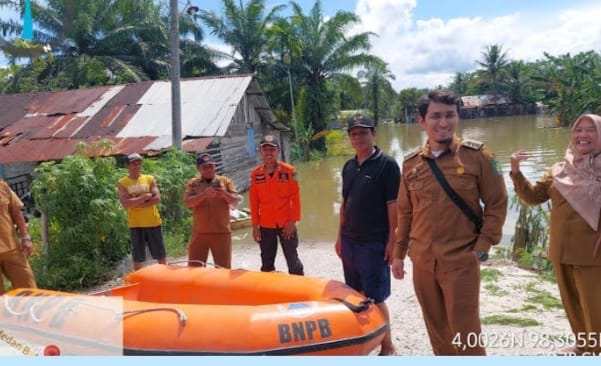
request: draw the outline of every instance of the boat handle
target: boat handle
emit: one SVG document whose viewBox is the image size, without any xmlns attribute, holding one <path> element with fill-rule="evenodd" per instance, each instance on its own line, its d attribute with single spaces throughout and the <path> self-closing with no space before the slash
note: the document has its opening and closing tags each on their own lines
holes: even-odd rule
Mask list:
<svg viewBox="0 0 601 366">
<path fill-rule="evenodd" d="M 18 311 L 13 310 L 9 302 L 9 297 L 11 296 L 2 296 L 4 299 L 4 306 L 5 308 L 11 315 L 16 316 L 20 316 L 25 314 L 29 311 L 27 310 L 25 310 L 21 312 L 16 312 Z"/>
<path fill-rule="evenodd" d="M 370 305 L 375 303 L 373 299 L 369 298 L 360 302 L 359 304 L 353 304 L 343 299 L 339 298 L 332 298 L 337 301 L 338 301 L 344 305 L 352 311 L 352 312 L 357 313 L 364 312 L 362 311 L 368 310 Z"/>
<path fill-rule="evenodd" d="M 176 313 L 178 317 L 179 322 L 182 327 L 186 326 L 188 318 L 187 314 L 183 311 L 179 309 L 175 308 L 163 308 L 151 308 L 139 310 L 126 311 L 121 314 L 125 317 L 129 316 L 133 316 L 146 313 L 160 311 L 167 311 Z"/>
<path fill-rule="evenodd" d="M 194 263 L 198 263 L 206 267 L 208 265 L 210 265 L 214 267 L 215 268 L 224 268 L 216 264 L 212 263 L 205 262 L 201 260 L 179 260 L 181 261 L 167 262 L 167 266 L 184 263 L 188 263 L 192 262 Z"/>
</svg>

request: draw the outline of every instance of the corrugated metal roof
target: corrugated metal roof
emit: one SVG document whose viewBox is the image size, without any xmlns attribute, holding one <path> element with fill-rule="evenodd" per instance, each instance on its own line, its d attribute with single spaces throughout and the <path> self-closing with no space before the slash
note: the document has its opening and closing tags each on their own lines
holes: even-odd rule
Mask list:
<svg viewBox="0 0 601 366">
<path fill-rule="evenodd" d="M 507 104 L 511 101 L 506 97 L 498 95 L 486 94 L 488 95 L 463 96 L 461 99 L 464 108 L 468 109 L 473 108 L 483 107 L 491 105 L 496 105 Z"/>
<path fill-rule="evenodd" d="M 224 136 L 235 113 L 238 105 L 252 80 L 252 75 L 243 77 L 187 80 L 181 82 L 182 120 L 182 137 Z M 116 136 L 121 137 L 130 137 L 142 134 L 157 136 L 171 135 L 171 99 L 164 97 L 171 94 L 171 83 L 156 81 L 138 102 L 141 106 L 139 110 L 127 125 Z"/>
<path fill-rule="evenodd" d="M 170 83 L 162 81 L 148 81 L 124 86 L 106 86 L 90 89 L 10 95 L 0 95 L 0 163 L 57 160 L 75 152 L 77 144 L 94 142 L 106 138 L 114 144 L 111 150 L 96 151 L 97 155 L 122 154 L 163 150 L 171 146 L 171 118 Z M 184 151 L 203 151 L 217 137 L 224 136 L 246 92 L 250 93 L 261 117 L 267 123 L 273 123 L 273 115 L 258 85 L 251 75 L 235 75 L 231 76 L 210 77 L 182 80 L 182 134 L 185 139 L 183 143 Z"/>
</svg>

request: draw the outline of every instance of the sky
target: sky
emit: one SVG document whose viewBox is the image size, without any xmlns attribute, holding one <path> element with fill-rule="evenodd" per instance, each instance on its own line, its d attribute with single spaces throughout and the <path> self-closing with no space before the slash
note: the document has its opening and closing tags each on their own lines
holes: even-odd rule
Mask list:
<svg viewBox="0 0 601 366">
<path fill-rule="evenodd" d="M 379 36 L 372 38 L 372 52 L 386 61 L 395 77 L 392 84 L 397 90 L 410 87 L 431 87 L 448 84 L 455 73 L 475 70 L 482 52 L 487 45 L 501 44 L 510 59 L 533 61 L 544 57 L 544 52 L 554 55 L 592 50 L 601 51 L 601 7 L 598 0 L 416 0 L 322 0 L 325 16 L 330 16 L 339 10 L 354 11 L 362 21 L 348 30 L 348 34 L 371 31 Z M 221 0 L 191 0 L 192 4 L 215 11 L 221 11 Z M 210 46 L 228 51 L 229 47 L 213 37 L 208 36 L 207 42 Z M 314 0 L 298 0 L 299 5 L 308 10 L 312 5 Z M 274 5 L 288 3 L 285 1 L 267 0 L 268 8 Z M 11 14 L 0 10 L 0 18 L 5 18 Z M 0 64 L 7 62 L 0 55 Z M 180 0 L 181 7 L 187 2 Z"/>
</svg>

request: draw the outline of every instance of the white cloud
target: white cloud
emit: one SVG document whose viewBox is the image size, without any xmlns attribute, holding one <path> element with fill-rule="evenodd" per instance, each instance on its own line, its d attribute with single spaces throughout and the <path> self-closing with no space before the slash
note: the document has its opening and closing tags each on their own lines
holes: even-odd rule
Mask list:
<svg viewBox="0 0 601 366">
<path fill-rule="evenodd" d="M 503 45 L 510 58 L 532 61 L 543 57 L 543 51 L 554 55 L 601 49 L 601 7 L 595 6 L 567 9 L 559 12 L 515 13 L 494 17 L 461 17 L 444 20 L 439 18 L 421 19 L 414 19 L 413 12 L 417 5 L 415 0 L 358 0 L 356 11 L 362 21 L 352 32 L 372 31 L 380 36 L 372 38 L 373 52 L 389 63 L 391 70 L 397 77 L 393 84 L 397 89 L 409 87 L 431 87 L 449 82 L 455 72 L 473 70 L 485 46 L 496 43 Z"/>
</svg>

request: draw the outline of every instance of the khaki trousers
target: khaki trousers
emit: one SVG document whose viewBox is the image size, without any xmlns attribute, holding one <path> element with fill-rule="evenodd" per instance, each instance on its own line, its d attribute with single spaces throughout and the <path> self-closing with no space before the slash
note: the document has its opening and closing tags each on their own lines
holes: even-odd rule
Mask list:
<svg viewBox="0 0 601 366">
<path fill-rule="evenodd" d="M 227 268 L 231 268 L 231 233 L 215 234 L 205 234 L 193 233 L 192 237 L 188 245 L 188 249 L 189 261 L 198 260 L 206 263 L 210 251 L 215 264 L 221 267 Z M 199 266 L 199 263 L 190 262 L 189 266 Z"/>
<path fill-rule="evenodd" d="M 485 349 L 479 346 L 480 342 L 481 326 L 479 310 L 480 272 L 478 259 L 474 256 L 472 261 L 468 261 L 460 267 L 452 270 L 444 271 L 437 266 L 421 266 L 414 262 L 413 271 L 413 279 L 416 295 L 420 304 L 434 355 L 486 355 Z M 463 345 L 459 347 L 453 344 L 459 342 Z"/>
<path fill-rule="evenodd" d="M 553 263 L 561 298 L 573 333 L 576 338 L 576 343 L 583 352 L 593 352 L 597 354 L 601 354 L 601 313 L 601 266 L 582 266 Z"/>
<path fill-rule="evenodd" d="M 0 254 L 0 293 L 3 293 L 3 282 L 2 274 L 10 281 L 13 289 L 22 288 L 37 288 L 32 270 L 27 259 L 20 250 L 16 249 Z"/>
</svg>

